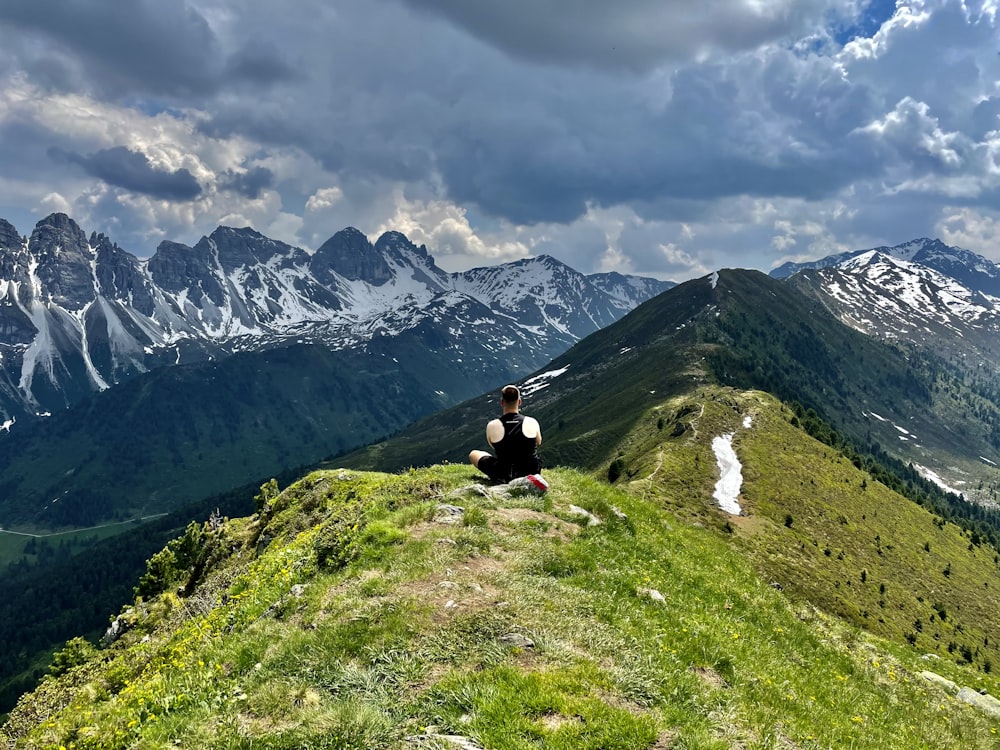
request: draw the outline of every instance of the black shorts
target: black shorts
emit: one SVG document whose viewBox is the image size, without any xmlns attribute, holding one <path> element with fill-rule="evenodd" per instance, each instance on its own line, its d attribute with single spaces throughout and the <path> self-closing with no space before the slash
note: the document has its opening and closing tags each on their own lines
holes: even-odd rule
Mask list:
<svg viewBox="0 0 1000 750">
<path fill-rule="evenodd" d="M 477 468 L 485 474 L 492 480 L 503 482 L 508 479 L 500 474 L 497 458 L 490 453 L 480 458 L 477 464 Z"/>
</svg>

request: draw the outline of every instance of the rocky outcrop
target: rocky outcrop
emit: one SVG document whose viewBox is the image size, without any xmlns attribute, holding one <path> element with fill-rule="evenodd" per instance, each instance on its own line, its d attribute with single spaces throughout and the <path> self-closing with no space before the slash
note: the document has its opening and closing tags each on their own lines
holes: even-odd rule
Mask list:
<svg viewBox="0 0 1000 750">
<path fill-rule="evenodd" d="M 115 245 L 104 234 L 93 234 L 89 242 L 96 251 L 95 275 L 98 282 L 100 294 L 108 299 L 121 300 L 147 316 L 152 316 L 155 308 L 152 286 L 142 272 L 138 258 Z"/>
<path fill-rule="evenodd" d="M 38 223 L 29 240 L 29 250 L 38 263 L 35 273 L 40 283 L 43 299 L 48 300 L 67 310 L 78 311 L 88 304 L 95 296 L 91 266 L 95 256 L 82 229 L 65 214 L 53 214 Z"/>
<path fill-rule="evenodd" d="M 369 241 L 365 235 L 354 227 L 348 227 L 338 232 L 317 249 L 311 260 L 310 267 L 317 279 L 322 282 L 330 280 L 330 272 L 334 272 L 347 279 L 365 281 L 376 286 L 383 285 L 391 279 L 391 271 L 385 259 Z"/>
<path fill-rule="evenodd" d="M 922 671 L 919 675 L 929 682 L 936 685 L 960 701 L 974 707 L 983 712 L 1000 719 L 1000 700 L 986 692 L 980 692 L 968 687 L 959 687 L 955 682 L 929 671 Z"/>
<path fill-rule="evenodd" d="M 187 290 L 199 290 L 216 305 L 221 305 L 224 298 L 223 290 L 218 280 L 211 272 L 211 249 L 206 242 L 200 242 L 193 248 L 183 244 L 169 241 L 162 241 L 155 254 L 148 262 L 147 267 L 155 284 L 167 291 L 177 293 Z"/>
<path fill-rule="evenodd" d="M 14 226 L 4 219 L 0 219 L 0 255 L 3 249 L 11 249 L 20 248 L 23 244 L 23 240 Z"/>
</svg>

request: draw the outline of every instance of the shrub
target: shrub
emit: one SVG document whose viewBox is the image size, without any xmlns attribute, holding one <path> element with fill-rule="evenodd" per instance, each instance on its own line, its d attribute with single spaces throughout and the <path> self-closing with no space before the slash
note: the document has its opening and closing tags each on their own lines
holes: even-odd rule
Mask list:
<svg viewBox="0 0 1000 750">
<path fill-rule="evenodd" d="M 135 595 L 145 598 L 151 598 L 165 591 L 183 577 L 194 564 L 204 543 L 204 532 L 202 526 L 195 522 L 190 522 L 183 536 L 169 542 L 165 548 L 151 557 L 147 562 L 147 568 L 134 591 Z"/>
<path fill-rule="evenodd" d="M 90 643 L 82 637 L 76 637 L 66 642 L 63 649 L 54 653 L 52 662 L 48 669 L 48 674 L 52 676 L 57 677 L 86 662 L 96 653 L 97 649 Z"/>
<path fill-rule="evenodd" d="M 619 457 L 614 459 L 611 463 L 608 470 L 608 481 L 613 484 L 617 481 L 625 470 L 626 465 L 624 459 Z"/>
</svg>

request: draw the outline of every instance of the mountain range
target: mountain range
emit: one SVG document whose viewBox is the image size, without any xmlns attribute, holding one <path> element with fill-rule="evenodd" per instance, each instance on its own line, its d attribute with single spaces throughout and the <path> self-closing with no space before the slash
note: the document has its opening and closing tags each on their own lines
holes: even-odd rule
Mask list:
<svg viewBox="0 0 1000 750">
<path fill-rule="evenodd" d="M 250 228 L 220 227 L 193 246 L 163 240 L 149 259 L 141 260 L 98 233 L 89 237 L 64 213 L 41 219 L 29 237 L 21 237 L 13 226 L 0 219 L 0 424 L 61 410 L 93 393 L 162 366 L 217 360 L 238 352 L 253 352 L 298 343 L 315 343 L 334 351 L 351 350 L 390 355 L 393 341 L 414 340 L 449 361 L 451 369 L 471 388 L 461 398 L 516 373 L 537 368 L 579 339 L 620 317 L 635 305 L 669 287 L 671 283 L 614 273 L 584 276 L 548 255 L 452 275 L 441 270 L 424 246 L 417 247 L 399 232 L 386 232 L 373 244 L 354 227 L 339 231 L 312 253 L 263 236 Z"/>
<path fill-rule="evenodd" d="M 918 344 L 973 369 L 985 363 L 995 372 L 1000 365 L 1000 351 L 995 341 L 1000 328 L 1000 267 L 985 257 L 964 249 L 946 245 L 939 240 L 923 238 L 892 247 L 881 247 L 830 256 L 811 263 L 783 265 L 770 273 L 776 278 L 786 278 L 798 288 L 821 299 L 843 322 L 875 337 Z"/>
<path fill-rule="evenodd" d="M 221 227 L 191 247 L 164 240 L 149 260 L 140 260 L 97 233 L 88 237 L 71 218 L 56 213 L 40 221 L 29 238 L 20 237 L 10 224 L 0 221 L 0 428 L 0 524 L 51 530 L 171 511 L 218 492 L 372 442 L 425 415 L 538 368 L 571 345 L 669 286 L 669 282 L 612 273 L 584 276 L 548 255 L 454 274 L 442 272 L 428 252 L 396 232 L 386 232 L 373 244 L 355 228 L 340 230 L 313 253 L 267 238 L 251 229 Z"/>
</svg>

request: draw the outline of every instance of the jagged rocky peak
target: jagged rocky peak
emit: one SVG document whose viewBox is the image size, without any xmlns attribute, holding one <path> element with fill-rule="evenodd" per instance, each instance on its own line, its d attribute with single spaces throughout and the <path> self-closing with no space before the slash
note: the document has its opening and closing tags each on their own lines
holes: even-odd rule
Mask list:
<svg viewBox="0 0 1000 750">
<path fill-rule="evenodd" d="M 193 248 L 184 244 L 170 241 L 162 241 L 154 254 L 147 263 L 147 268 L 155 284 L 168 292 L 176 293 L 186 290 L 201 290 L 217 305 L 221 305 L 225 294 L 220 284 L 211 271 L 211 248 L 204 239 Z"/>
<path fill-rule="evenodd" d="M 383 255 L 373 246 L 364 234 L 354 227 L 347 227 L 334 235 L 321 246 L 312 257 L 311 266 L 315 275 L 322 280 L 328 271 L 332 271 L 349 280 L 361 280 L 376 285 L 382 285 L 392 278 L 391 270 Z"/>
<path fill-rule="evenodd" d="M 395 251 L 408 251 L 416 255 L 421 258 L 434 262 L 425 245 L 417 246 L 403 234 L 397 231 L 386 231 L 379 237 L 374 246 L 375 250 L 384 255 L 385 253 Z"/>
<path fill-rule="evenodd" d="M 95 256 L 82 229 L 64 213 L 54 213 L 38 222 L 29 240 L 29 249 L 38 264 L 36 271 L 43 297 L 68 310 L 79 310 L 94 299 L 95 293 L 91 264 Z"/>
<path fill-rule="evenodd" d="M 4 219 L 0 219 L 0 250 L 7 249 L 20 249 L 23 244 L 23 239 L 19 234 L 14 226 Z"/>
<path fill-rule="evenodd" d="M 266 263 L 276 257 L 291 258 L 301 251 L 297 248 L 267 237 L 249 227 L 238 228 L 219 226 L 208 238 L 204 238 L 199 244 L 206 242 L 214 243 L 220 266 L 228 272 L 240 267 L 248 267 L 261 263 Z"/>
<path fill-rule="evenodd" d="M 142 271 L 140 262 L 137 257 L 119 247 L 103 234 L 93 233 L 89 243 L 96 253 L 95 271 L 100 294 L 106 298 L 125 301 L 147 316 L 152 316 L 154 309 L 154 300 L 151 286 Z"/>
</svg>

